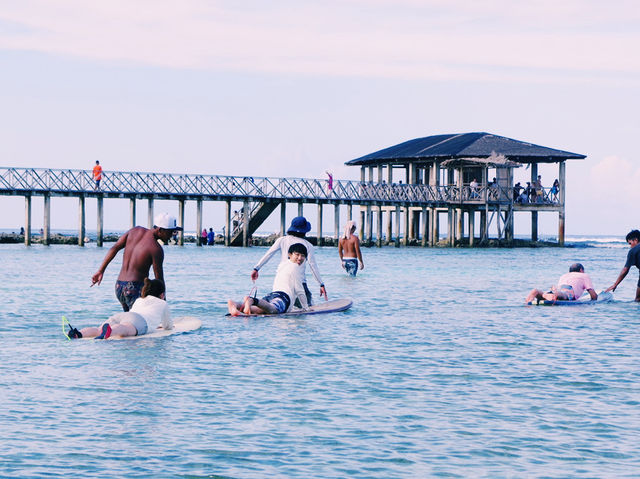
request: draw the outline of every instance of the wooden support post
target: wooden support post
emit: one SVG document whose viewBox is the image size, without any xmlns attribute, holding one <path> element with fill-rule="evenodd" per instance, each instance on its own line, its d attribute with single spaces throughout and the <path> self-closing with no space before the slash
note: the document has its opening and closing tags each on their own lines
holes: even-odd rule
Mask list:
<svg viewBox="0 0 640 479">
<path fill-rule="evenodd" d="M 366 220 L 365 211 L 360 206 L 360 213 L 359 230 L 360 238 L 362 238 L 362 242 L 367 246 L 366 243 L 365 228 Z"/>
<path fill-rule="evenodd" d="M 407 207 L 407 219 L 408 233 L 407 237 L 411 239 L 415 239 L 416 238 L 416 234 L 414 216 L 414 211 Z"/>
<path fill-rule="evenodd" d="M 404 238 L 403 243 L 404 247 L 409 245 L 410 222 L 411 209 L 408 207 L 409 206 L 405 207 L 404 224 Z"/>
<path fill-rule="evenodd" d="M 450 247 L 455 246 L 455 209 L 451 208 L 448 208 L 448 242 Z"/>
<path fill-rule="evenodd" d="M 352 220 L 352 204 L 349 204 L 347 207 L 347 220 Z"/>
<path fill-rule="evenodd" d="M 84 246 L 85 230 L 85 197 L 80 195 L 79 200 L 79 213 L 78 244 L 80 246 Z"/>
<path fill-rule="evenodd" d="M 392 230 L 393 224 L 393 210 L 390 208 L 388 208 L 387 215 L 386 237 L 386 243 L 389 244 L 391 243 L 393 234 L 392 235 L 393 229 Z"/>
<path fill-rule="evenodd" d="M 185 205 L 185 201 L 185 199 L 178 200 L 178 225 L 183 228 L 181 231 L 178 231 L 178 245 L 183 247 L 184 243 L 184 217 Z"/>
<path fill-rule="evenodd" d="M 369 182 L 371 185 L 374 181 L 374 168 L 373 166 L 369 166 L 368 169 Z"/>
<path fill-rule="evenodd" d="M 394 239 L 395 243 L 395 247 L 399 247 L 400 245 L 400 233 L 401 213 L 400 206 L 396 206 L 395 211 L 395 220 L 396 218 L 395 227 L 395 237 Z"/>
<path fill-rule="evenodd" d="M 130 228 L 132 228 L 136 226 L 136 198 L 131 196 L 130 201 Z"/>
<path fill-rule="evenodd" d="M 429 241 L 429 221 L 427 208 L 423 206 L 421 214 L 422 221 L 421 244 L 422 247 L 426 247 Z"/>
<path fill-rule="evenodd" d="M 382 231 L 383 233 L 383 210 L 382 206 L 378 206 L 377 211 L 378 215 L 377 230 L 377 235 L 376 242 L 378 247 L 382 247 L 383 236 Z"/>
<path fill-rule="evenodd" d="M 227 199 L 226 203 L 225 214 L 225 226 L 224 243 L 226 247 L 230 247 L 231 233 L 232 233 L 231 228 L 231 201 Z"/>
<path fill-rule="evenodd" d="M 298 212 L 297 216 L 304 216 L 303 211 L 303 204 L 304 203 L 300 202 L 298 204 Z"/>
<path fill-rule="evenodd" d="M 469 246 L 472 247 L 474 246 L 475 224 L 475 210 L 470 210 L 468 214 L 469 214 Z"/>
<path fill-rule="evenodd" d="M 365 183 L 365 166 L 361 166 L 361 180 L 360 178 L 361 183 Z"/>
<path fill-rule="evenodd" d="M 480 211 L 480 236 L 481 242 L 488 241 L 488 226 L 487 222 L 488 212 L 488 205 L 485 205 L 485 208 Z"/>
<path fill-rule="evenodd" d="M 50 226 L 50 208 L 51 198 L 49 194 L 44 194 L 44 214 L 43 237 L 43 245 L 50 245 L 50 233 L 51 235 Z"/>
<path fill-rule="evenodd" d="M 380 184 L 383 182 L 383 165 L 378 165 L 377 168 L 377 183 Z"/>
<path fill-rule="evenodd" d="M 335 203 L 334 208 L 334 238 L 336 241 L 336 246 L 340 236 L 340 205 Z"/>
<path fill-rule="evenodd" d="M 25 198 L 25 213 L 24 242 L 25 246 L 31 246 L 31 218 L 32 202 L 32 198 L 29 194 Z"/>
<path fill-rule="evenodd" d="M 154 225 L 154 199 L 149 197 L 148 202 L 148 212 L 147 217 L 148 215 L 148 229 L 152 229 Z"/>
<path fill-rule="evenodd" d="M 432 207 L 433 208 L 429 208 L 429 246 L 434 247 L 437 243 L 437 239 L 436 235 L 437 231 L 436 225 L 437 217 L 437 212 L 436 208 Z"/>
<path fill-rule="evenodd" d="M 372 223 L 373 225 L 372 216 L 372 208 L 370 204 L 367 204 L 366 209 L 366 232 L 367 244 L 370 245 L 372 244 Z"/>
<path fill-rule="evenodd" d="M 322 246 L 323 244 L 323 207 L 322 203 L 318 203 L 317 232 L 317 246 Z"/>
<path fill-rule="evenodd" d="M 393 171 L 392 164 L 388 164 L 387 167 L 387 183 L 390 187 L 393 183 Z"/>
<path fill-rule="evenodd" d="M 103 247 L 104 233 L 104 218 L 103 197 L 98 195 L 97 200 L 97 247 Z"/>
<path fill-rule="evenodd" d="M 203 200 L 199 197 L 196 201 L 196 246 L 202 246 L 202 230 L 203 226 L 202 209 Z"/>
<path fill-rule="evenodd" d="M 249 229 L 250 211 L 249 204 L 248 200 L 244 200 L 243 205 L 242 225 L 243 231 L 243 247 L 249 247 Z"/>
<path fill-rule="evenodd" d="M 559 211 L 558 220 L 558 242 L 560 246 L 564 246 L 565 242 L 565 207 L 566 165 L 564 160 L 559 163 L 559 174 L 558 178 L 559 182 L 559 190 L 558 199 L 561 206 L 561 211 Z"/>
<path fill-rule="evenodd" d="M 280 212 L 280 236 L 284 236 L 286 232 L 286 201 L 285 201 L 281 203 Z"/>
<path fill-rule="evenodd" d="M 538 211 L 531 211 L 531 241 L 538 241 Z M 538 171 L 538 163 L 531 163 L 530 169 L 531 173 L 531 185 L 533 190 L 534 181 L 537 181 Z"/>
<path fill-rule="evenodd" d="M 459 208 L 457 209 L 456 210 L 456 234 L 455 236 L 457 241 L 461 241 L 464 236 L 464 223 L 463 210 Z"/>
</svg>

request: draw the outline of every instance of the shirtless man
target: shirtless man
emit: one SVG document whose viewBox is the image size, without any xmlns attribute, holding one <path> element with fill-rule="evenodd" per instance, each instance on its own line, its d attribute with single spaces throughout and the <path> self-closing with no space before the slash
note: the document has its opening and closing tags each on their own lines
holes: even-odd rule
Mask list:
<svg viewBox="0 0 640 479">
<path fill-rule="evenodd" d="M 360 243 L 358 237 L 354 234 L 356 229 L 356 225 L 354 221 L 350 220 L 346 223 L 344 235 L 339 240 L 338 251 L 342 266 L 351 276 L 355 277 L 358 270 L 358 260 L 360 264 L 360 269 L 364 269 L 364 265 L 360 249 Z"/>
<path fill-rule="evenodd" d="M 122 265 L 115 288 L 117 297 L 125 312 L 129 310 L 137 298 L 141 297 L 141 292 L 144 280 L 149 274 L 149 269 L 153 266 L 155 278 L 164 281 L 163 274 L 163 265 L 164 253 L 162 247 L 158 244 L 158 240 L 162 240 L 165 244 L 175 232 L 183 229 L 176 224 L 176 219 L 166 213 L 155 216 L 154 226 L 152 230 L 142 227 L 135 227 L 126 232 L 107 253 L 99 269 L 92 277 L 92 286 L 101 283 L 105 270 L 120 250 L 124 248 L 124 256 Z"/>
<path fill-rule="evenodd" d="M 581 297 L 585 290 L 589 293 L 591 300 L 597 300 L 598 296 L 594 289 L 591 279 L 584 271 L 583 265 L 579 263 L 573 263 L 569 269 L 569 273 L 564 274 L 559 278 L 557 286 L 552 286 L 551 291 L 547 292 L 538 289 L 534 289 L 530 292 L 525 301 L 527 303 L 537 300 L 537 301 L 546 300 L 550 301 L 563 300 L 573 301 L 577 300 Z"/>
</svg>

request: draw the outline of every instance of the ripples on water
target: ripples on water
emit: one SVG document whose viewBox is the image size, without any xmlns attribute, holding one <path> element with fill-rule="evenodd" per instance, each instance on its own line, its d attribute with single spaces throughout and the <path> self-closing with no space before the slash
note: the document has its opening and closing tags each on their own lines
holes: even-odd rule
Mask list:
<svg viewBox="0 0 640 479">
<path fill-rule="evenodd" d="M 97 323 L 118 310 L 113 291 L 120 260 L 110 266 L 101 287 L 89 288 L 90 278 L 106 251 L 92 247 L 3 245 L 0 249 L 0 274 L 5 308 L 0 325 L 1 387 L 4 407 L 0 413 L 0 477 L 237 477 L 637 477 L 640 466 L 638 440 L 640 430 L 638 372 L 639 306 L 631 302 L 635 289 L 635 269 L 617 291 L 615 303 L 571 308 L 523 307 L 523 298 L 532 286 L 548 287 L 574 260 L 583 262 L 599 290 L 613 282 L 623 264 L 626 251 L 614 248 L 484 250 L 406 249 L 365 249 L 366 269 L 354 280 L 342 274 L 334 248 L 320 248 L 318 261 L 331 297 L 352 296 L 355 307 L 344 313 L 287 319 L 225 319 L 225 299 L 242 297 L 252 287 L 247 274 L 265 249 L 167 247 L 165 265 L 169 300 L 174 316 L 195 315 L 205 322 L 201 331 L 162 339 L 115 342 L 67 342 L 60 334 L 60 317 L 64 312 L 77 327 Z M 276 264 L 270 264 L 262 271 L 259 294 L 268 292 Z"/>
</svg>

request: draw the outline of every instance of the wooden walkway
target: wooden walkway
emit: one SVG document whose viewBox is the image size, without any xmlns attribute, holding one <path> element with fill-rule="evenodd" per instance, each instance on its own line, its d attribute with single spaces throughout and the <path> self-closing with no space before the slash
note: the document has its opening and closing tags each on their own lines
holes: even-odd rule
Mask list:
<svg viewBox="0 0 640 479">
<path fill-rule="evenodd" d="M 131 202 L 131 216 L 135 219 L 136 199 L 149 200 L 149 227 L 153 217 L 153 200 L 169 199 L 179 201 L 179 223 L 184 224 L 184 202 L 190 200 L 198 202 L 197 231 L 202 230 L 202 201 L 223 201 L 227 202 L 226 245 L 247 245 L 249 237 L 278 205 L 282 205 L 281 229 L 284 233 L 284 206 L 288 203 L 298 203 L 300 212 L 304 203 L 319 204 L 318 237 L 322 236 L 322 205 L 340 205 L 348 205 L 350 220 L 352 205 L 360 206 L 362 213 L 361 229 L 366 225 L 367 231 L 361 230 L 364 236 L 371 238 L 373 215 L 372 208 L 378 211 L 378 241 L 381 242 L 383 210 L 387 212 L 391 224 L 391 214 L 397 213 L 396 226 L 400 223 L 400 209 L 405 210 L 407 233 L 415 221 L 415 213 L 424 212 L 424 224 L 434 224 L 434 211 L 484 211 L 484 222 L 481 226 L 481 235 L 487 236 L 487 213 L 494 212 L 501 218 L 506 236 L 514 210 L 531 211 L 563 211 L 565 206 L 551 200 L 547 189 L 541 203 L 522 205 L 514 204 L 512 190 L 495 185 L 488 187 L 481 186 L 472 191 L 469 186 L 413 184 L 388 184 L 384 182 L 334 180 L 330 190 L 326 179 L 290 178 L 276 178 L 134 172 L 103 172 L 100 189 L 96 189 L 91 170 L 76 170 L 0 167 L 0 195 L 24 196 L 26 200 L 26 230 L 30 233 L 31 215 L 31 197 L 43 196 L 45 200 L 45 239 L 49 237 L 50 197 L 79 197 L 80 212 L 79 244 L 84 244 L 84 198 L 98 198 L 98 244 L 102 246 L 102 199 L 107 198 L 129 198 Z M 244 203 L 242 210 L 250 212 L 234 229 L 231 225 L 231 201 Z M 437 227 L 423 230 L 430 236 L 423 235 L 423 243 L 430 244 L 438 241 Z M 336 216 L 336 231 L 340 231 L 339 212 Z M 391 226 L 387 225 L 388 237 L 391 237 Z M 24 241 L 28 243 L 30 235 L 26 233 Z M 431 219 L 426 218 L 430 208 Z"/>
</svg>

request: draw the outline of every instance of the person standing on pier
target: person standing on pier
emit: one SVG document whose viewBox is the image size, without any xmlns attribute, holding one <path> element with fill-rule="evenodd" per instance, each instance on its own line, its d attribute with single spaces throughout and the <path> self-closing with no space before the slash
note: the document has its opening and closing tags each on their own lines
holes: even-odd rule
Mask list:
<svg viewBox="0 0 640 479">
<path fill-rule="evenodd" d="M 163 272 L 163 265 L 164 253 L 162 247 L 158 244 L 158 240 L 162 240 L 165 244 L 175 232 L 183 229 L 177 225 L 176 219 L 166 213 L 161 213 L 155 217 L 153 230 L 138 226 L 131 229 L 122 235 L 106 255 L 99 269 L 92 277 L 92 286 L 96 284 L 100 285 L 107 267 L 121 249 L 125 250 L 121 269 L 115 286 L 116 296 L 121 304 L 124 311 L 129 311 L 135 300 L 140 297 L 142 288 L 152 266 L 155 278 L 164 281 Z"/>
<path fill-rule="evenodd" d="M 346 223 L 344 234 L 339 240 L 338 249 L 338 253 L 343 267 L 350 276 L 355 277 L 358 270 L 358 260 L 360 264 L 360 269 L 364 269 L 364 265 L 361 254 L 359 238 L 354 234 L 356 230 L 356 225 L 354 221 L 350 220 Z"/>
<path fill-rule="evenodd" d="M 328 298 L 325 286 L 321 279 L 315 258 L 314 247 L 305 237 L 306 233 L 311 230 L 311 226 L 304 216 L 300 216 L 293 219 L 286 235 L 277 239 L 271 247 L 254 267 L 251 273 L 251 280 L 256 281 L 259 276 L 259 271 L 276 253 L 280 252 L 281 256 L 281 261 L 278 268 L 282 265 L 289 261 L 288 254 L 290 246 L 297 243 L 303 244 L 307 250 L 307 261 L 303 263 L 302 274 L 302 282 L 306 293 L 308 305 L 312 306 L 312 294 L 307 285 L 304 266 L 308 263 L 316 280 L 320 285 L 320 295 L 328 301 Z"/>
<path fill-rule="evenodd" d="M 625 264 L 614 284 L 605 290 L 607 292 L 615 290 L 619 284 L 627 275 L 631 267 L 635 265 L 640 270 L 640 230 L 633 230 L 627 234 L 625 238 L 630 247 Z M 635 302 L 640 302 L 640 278 L 637 284 L 635 299 Z"/>
<path fill-rule="evenodd" d="M 95 183 L 94 190 L 99 190 L 100 188 L 100 182 L 102 178 L 102 168 L 98 160 L 96 160 L 95 165 L 93 168 L 93 176 Z"/>
</svg>

